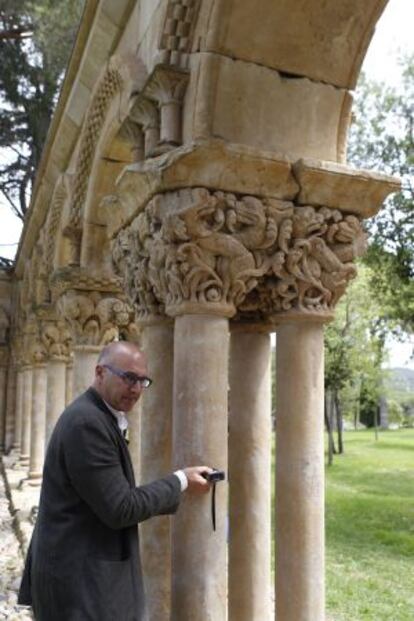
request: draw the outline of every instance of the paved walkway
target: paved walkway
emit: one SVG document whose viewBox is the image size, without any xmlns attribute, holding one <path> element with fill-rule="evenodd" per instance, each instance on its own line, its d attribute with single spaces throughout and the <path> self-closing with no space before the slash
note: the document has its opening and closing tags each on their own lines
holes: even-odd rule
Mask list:
<svg viewBox="0 0 414 621">
<path fill-rule="evenodd" d="M 14 457 L 2 456 L 2 461 L 0 479 L 0 621 L 32 621 L 32 616 L 29 609 L 17 605 L 17 594 L 23 569 L 23 553 L 13 525 L 16 521 L 15 516 L 22 512 L 11 505 L 6 490 L 4 477 L 5 467 L 7 472 L 11 471 L 11 477 L 7 476 L 8 480 L 12 479 L 14 485 L 18 485 L 24 477 L 24 472 L 14 465 Z M 31 504 L 34 495 L 33 490 L 20 491 L 20 497 L 25 499 L 25 504 Z M 30 534 L 30 525 L 28 524 L 22 528 L 25 534 L 21 534 L 21 538 L 24 542 Z"/>
</svg>

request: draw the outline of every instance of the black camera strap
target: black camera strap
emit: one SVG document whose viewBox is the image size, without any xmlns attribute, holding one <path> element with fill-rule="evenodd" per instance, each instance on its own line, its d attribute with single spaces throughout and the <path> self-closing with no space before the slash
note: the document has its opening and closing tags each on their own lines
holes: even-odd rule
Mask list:
<svg viewBox="0 0 414 621">
<path fill-rule="evenodd" d="M 212 489 L 211 494 L 212 492 L 211 501 L 211 514 L 212 520 L 213 530 L 216 531 L 216 483 L 212 483 Z"/>
<path fill-rule="evenodd" d="M 216 528 L 216 483 L 225 480 L 225 472 L 222 470 L 213 469 L 212 472 L 205 472 L 201 475 L 210 482 L 212 495 L 211 498 L 211 513 L 213 529 L 215 532 Z"/>
</svg>

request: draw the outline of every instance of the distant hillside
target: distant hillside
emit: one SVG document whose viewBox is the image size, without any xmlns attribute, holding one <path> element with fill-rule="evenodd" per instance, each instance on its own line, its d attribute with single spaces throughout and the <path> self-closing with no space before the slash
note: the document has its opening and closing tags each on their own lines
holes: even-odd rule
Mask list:
<svg viewBox="0 0 414 621">
<path fill-rule="evenodd" d="M 394 367 L 396 368 L 389 369 L 389 373 L 386 382 L 387 386 L 390 390 L 395 391 L 401 393 L 414 393 L 414 370 L 412 369 L 398 367 Z"/>
</svg>

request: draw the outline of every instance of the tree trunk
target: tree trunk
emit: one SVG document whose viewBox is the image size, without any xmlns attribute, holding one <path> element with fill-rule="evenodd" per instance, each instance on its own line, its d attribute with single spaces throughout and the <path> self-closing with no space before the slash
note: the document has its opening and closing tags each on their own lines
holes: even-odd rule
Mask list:
<svg viewBox="0 0 414 621">
<path fill-rule="evenodd" d="M 326 391 L 325 396 L 324 405 L 325 403 L 324 412 L 324 416 L 327 430 L 328 434 L 328 466 L 332 465 L 333 461 L 333 456 L 336 452 L 333 433 L 333 427 L 332 404 L 332 397 L 328 398 L 328 394 Z"/>
<path fill-rule="evenodd" d="M 343 419 L 341 406 L 339 397 L 337 391 L 335 391 L 334 396 L 334 401 L 336 416 L 337 433 L 338 441 L 338 454 L 344 454 L 343 433 Z"/>
</svg>

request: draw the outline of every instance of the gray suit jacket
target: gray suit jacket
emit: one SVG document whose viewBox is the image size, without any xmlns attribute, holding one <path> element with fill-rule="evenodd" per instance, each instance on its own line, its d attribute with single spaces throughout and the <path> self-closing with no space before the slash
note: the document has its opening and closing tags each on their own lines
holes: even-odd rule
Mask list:
<svg viewBox="0 0 414 621">
<path fill-rule="evenodd" d="M 57 423 L 49 443 L 45 461 L 38 517 L 29 550 L 19 595 L 19 603 L 33 606 L 37 621 L 142 621 L 144 614 L 144 597 L 138 545 L 137 523 L 156 515 L 173 513 L 177 510 L 180 498 L 180 480 L 173 474 L 149 484 L 136 487 L 132 465 L 126 443 L 113 416 L 95 390 L 91 388 L 66 408 Z"/>
</svg>

